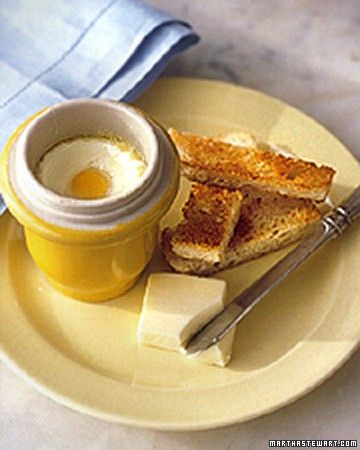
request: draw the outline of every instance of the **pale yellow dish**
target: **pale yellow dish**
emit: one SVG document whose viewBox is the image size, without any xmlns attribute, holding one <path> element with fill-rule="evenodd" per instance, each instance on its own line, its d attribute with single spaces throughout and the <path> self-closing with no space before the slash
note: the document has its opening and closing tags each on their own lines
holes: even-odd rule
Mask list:
<svg viewBox="0 0 360 450">
<path fill-rule="evenodd" d="M 360 304 L 355 294 L 360 290 L 360 281 L 356 269 L 360 263 L 360 226 L 348 230 L 341 239 L 331 242 L 261 302 L 237 329 L 232 361 L 225 369 L 198 364 L 178 354 L 137 345 L 136 331 L 146 279 L 149 273 L 168 270 L 160 252 L 156 253 L 147 271 L 136 286 L 125 295 L 108 303 L 89 304 L 71 301 L 51 288 L 27 254 L 20 228 L 8 214 L 0 218 L 0 292 L 0 358 L 42 392 L 59 402 L 79 411 L 108 420 L 157 429 L 205 429 L 247 420 L 274 410 L 304 395 L 332 374 L 350 355 L 360 340 Z M 209 135 L 238 129 L 251 132 L 263 140 L 286 144 L 299 156 L 336 167 L 337 173 L 331 195 L 332 200 L 337 203 L 346 197 L 358 182 L 360 175 L 359 165 L 342 144 L 321 126 L 295 109 L 260 93 L 219 82 L 195 80 L 170 79 L 159 81 L 136 103 L 165 125 Z M 217 275 L 228 282 L 228 300 L 241 291 L 288 251 L 284 250 Z M 179 196 L 163 225 L 172 225 L 178 220 L 181 206 L 188 193 L 188 183 L 183 183 Z"/>
</svg>

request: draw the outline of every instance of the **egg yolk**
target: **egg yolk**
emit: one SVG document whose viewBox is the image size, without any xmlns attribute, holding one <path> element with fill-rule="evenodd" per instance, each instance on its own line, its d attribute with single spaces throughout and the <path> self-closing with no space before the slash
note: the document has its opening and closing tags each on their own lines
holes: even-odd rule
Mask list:
<svg viewBox="0 0 360 450">
<path fill-rule="evenodd" d="M 107 175 L 99 170 L 95 168 L 86 168 L 75 175 L 71 181 L 70 192 L 72 196 L 81 199 L 96 199 L 101 198 L 105 196 L 109 187 L 109 181 Z"/>
</svg>

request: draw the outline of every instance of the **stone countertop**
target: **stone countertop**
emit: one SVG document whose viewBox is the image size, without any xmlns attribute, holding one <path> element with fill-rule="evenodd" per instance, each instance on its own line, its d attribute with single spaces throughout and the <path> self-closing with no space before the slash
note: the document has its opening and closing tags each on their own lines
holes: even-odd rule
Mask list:
<svg viewBox="0 0 360 450">
<path fill-rule="evenodd" d="M 179 55 L 169 63 L 164 75 L 221 79 L 241 84 L 273 95 L 297 107 L 316 118 L 342 140 L 355 155 L 360 159 L 360 126 L 356 120 L 360 115 L 360 10 L 358 0 L 329 0 L 321 2 L 314 0 L 235 0 L 196 2 L 189 0 L 170 2 L 166 0 L 149 0 L 150 3 L 190 22 L 202 37 L 201 43 L 184 54 Z M 37 392 L 0 363 L 0 450 L 112 449 L 161 450 L 203 449 L 212 450 L 259 449 L 268 448 L 268 439 L 360 439 L 360 393 L 358 381 L 360 377 L 360 355 L 358 351 L 334 376 L 307 396 L 276 412 L 250 422 L 216 430 L 189 433 L 161 432 L 137 429 L 106 422 L 79 414 L 53 402 Z"/>
<path fill-rule="evenodd" d="M 149 0 L 149 2 L 192 24 L 202 38 L 200 44 L 172 60 L 163 75 L 220 79 L 236 83 L 273 95 L 311 115 L 331 131 L 351 150 L 360 158 L 360 126 L 355 124 L 360 112 L 360 9 L 358 0 L 329 0 L 325 2 L 313 0 L 235 0 L 196 2 L 180 0 L 174 3 L 163 0 Z"/>
</svg>

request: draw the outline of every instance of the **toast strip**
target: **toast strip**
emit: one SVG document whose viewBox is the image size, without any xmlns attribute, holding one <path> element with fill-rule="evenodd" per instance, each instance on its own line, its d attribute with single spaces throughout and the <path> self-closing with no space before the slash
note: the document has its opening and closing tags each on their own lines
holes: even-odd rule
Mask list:
<svg viewBox="0 0 360 450">
<path fill-rule="evenodd" d="M 183 174 L 190 180 L 232 189 L 240 189 L 244 186 L 249 185 L 256 188 L 272 192 L 278 192 L 291 197 L 311 199 L 315 201 L 323 201 L 327 195 L 335 172 L 332 168 L 325 166 L 318 167 L 315 163 L 287 157 L 258 148 L 239 147 L 217 139 L 186 133 L 181 133 L 170 127 L 168 131 L 179 153 Z"/>
<path fill-rule="evenodd" d="M 183 258 L 174 253 L 171 242 L 174 230 L 168 229 L 163 231 L 161 246 L 168 263 L 178 272 L 208 275 L 258 257 L 282 248 L 303 238 L 310 230 L 315 221 L 319 219 L 320 213 L 314 204 L 309 200 L 290 198 L 280 194 L 261 191 L 247 186 L 241 190 L 243 197 L 240 216 L 233 235 L 229 243 L 223 260 L 216 264 L 212 264 L 205 260 Z"/>
<path fill-rule="evenodd" d="M 239 217 L 242 198 L 240 191 L 229 191 L 228 189 L 194 183 L 191 188 L 190 196 L 183 209 L 184 218 L 176 227 L 171 239 L 171 245 L 174 252 L 179 256 L 192 259 L 193 258 L 206 261 L 212 264 L 217 263 L 223 260 L 227 246 L 232 236 Z"/>
</svg>

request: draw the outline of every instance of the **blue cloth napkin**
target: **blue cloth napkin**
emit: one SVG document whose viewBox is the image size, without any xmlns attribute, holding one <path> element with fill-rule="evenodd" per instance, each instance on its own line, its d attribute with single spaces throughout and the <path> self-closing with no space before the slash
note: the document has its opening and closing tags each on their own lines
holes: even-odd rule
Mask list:
<svg viewBox="0 0 360 450">
<path fill-rule="evenodd" d="M 175 54 L 198 42 L 199 38 L 188 25 L 138 0 L 1 0 L 0 5 L 0 150 L 11 132 L 27 117 L 45 106 L 74 97 L 98 97 L 129 101 L 141 93 L 160 73 L 169 59 Z"/>
</svg>

